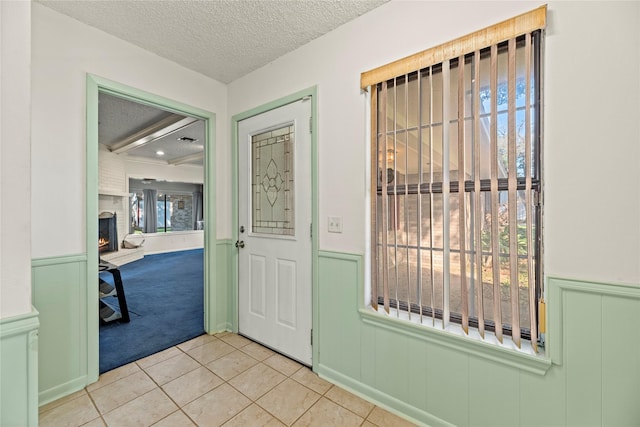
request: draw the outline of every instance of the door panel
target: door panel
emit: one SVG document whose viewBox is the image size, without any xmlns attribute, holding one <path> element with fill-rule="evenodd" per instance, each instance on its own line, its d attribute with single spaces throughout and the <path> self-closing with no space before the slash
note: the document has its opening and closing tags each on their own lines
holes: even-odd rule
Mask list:
<svg viewBox="0 0 640 427">
<path fill-rule="evenodd" d="M 280 259 L 276 261 L 277 265 L 276 274 L 277 293 L 276 304 L 277 320 L 280 325 L 296 329 L 296 315 L 295 311 L 296 303 L 296 263 L 292 261 Z"/>
<path fill-rule="evenodd" d="M 251 284 L 250 289 L 250 304 L 251 314 L 264 318 L 266 313 L 265 306 L 266 284 L 266 257 L 251 254 L 251 269 L 247 272 L 251 274 L 250 279 Z"/>
<path fill-rule="evenodd" d="M 311 217 L 311 135 L 309 129 L 312 102 L 301 100 L 238 122 L 239 166 L 238 187 L 239 212 L 239 270 L 238 274 L 239 318 L 239 332 L 305 364 L 311 365 L 310 331 L 312 322 L 311 303 L 312 274 L 311 269 L 312 246 L 310 233 Z"/>
</svg>

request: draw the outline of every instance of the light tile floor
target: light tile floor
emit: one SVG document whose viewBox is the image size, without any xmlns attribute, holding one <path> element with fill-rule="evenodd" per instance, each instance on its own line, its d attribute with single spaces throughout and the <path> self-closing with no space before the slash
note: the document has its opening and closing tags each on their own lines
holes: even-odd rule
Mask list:
<svg viewBox="0 0 640 427">
<path fill-rule="evenodd" d="M 103 374 L 97 382 L 76 393 L 41 407 L 39 413 L 39 426 L 78 426 L 97 427 L 162 426 L 171 427 L 194 426 L 337 426 L 392 427 L 413 426 L 409 422 L 321 379 L 308 368 L 236 334 L 222 333 L 214 336 L 204 335 L 179 345 Z"/>
</svg>

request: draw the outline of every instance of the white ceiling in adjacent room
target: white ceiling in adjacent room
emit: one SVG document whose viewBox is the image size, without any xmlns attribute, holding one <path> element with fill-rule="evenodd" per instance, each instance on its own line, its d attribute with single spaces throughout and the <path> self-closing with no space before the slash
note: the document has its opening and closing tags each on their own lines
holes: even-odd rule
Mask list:
<svg viewBox="0 0 640 427">
<path fill-rule="evenodd" d="M 118 154 L 140 159 L 150 160 L 175 165 L 203 165 L 205 136 L 205 124 L 203 120 L 198 120 L 166 111 L 105 93 L 99 93 L 99 124 L 98 137 L 99 143 L 111 151 Z"/>
</svg>

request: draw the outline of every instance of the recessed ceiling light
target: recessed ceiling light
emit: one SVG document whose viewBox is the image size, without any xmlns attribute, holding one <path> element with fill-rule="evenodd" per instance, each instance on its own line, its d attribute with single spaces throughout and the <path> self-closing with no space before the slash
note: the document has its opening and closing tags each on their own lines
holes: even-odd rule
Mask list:
<svg viewBox="0 0 640 427">
<path fill-rule="evenodd" d="M 155 153 L 159 156 L 163 156 L 165 153 L 162 151 L 158 151 Z"/>
</svg>

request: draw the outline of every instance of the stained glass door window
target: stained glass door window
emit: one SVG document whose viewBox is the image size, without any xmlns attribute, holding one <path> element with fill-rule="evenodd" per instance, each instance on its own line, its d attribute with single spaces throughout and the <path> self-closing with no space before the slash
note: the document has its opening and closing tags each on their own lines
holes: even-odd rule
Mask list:
<svg viewBox="0 0 640 427">
<path fill-rule="evenodd" d="M 295 235 L 294 206 L 294 125 L 290 124 L 270 131 L 251 136 L 252 156 L 252 177 L 251 181 L 252 193 L 252 229 L 253 233 L 289 236 Z"/>
</svg>

